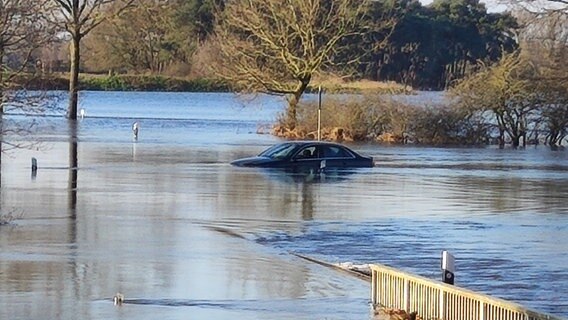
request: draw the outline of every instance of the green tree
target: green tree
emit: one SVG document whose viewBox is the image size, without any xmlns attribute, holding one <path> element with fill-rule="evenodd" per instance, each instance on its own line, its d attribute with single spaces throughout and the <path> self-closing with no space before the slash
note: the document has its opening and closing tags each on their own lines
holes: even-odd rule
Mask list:
<svg viewBox="0 0 568 320">
<path fill-rule="evenodd" d="M 498 60 L 503 52 L 509 52 L 515 49 L 516 45 L 512 31 L 516 26 L 515 20 L 508 13 L 487 13 L 485 7 L 477 0 L 439 0 L 426 7 L 411 2 L 404 6 L 404 13 L 390 38 L 387 46 L 375 56 L 376 74 L 370 74 L 371 79 L 392 80 L 421 88 L 443 89 L 453 81 L 476 69 L 479 61 L 489 62 Z"/>
<path fill-rule="evenodd" d="M 176 7 L 176 13 L 175 17 L 178 25 L 186 28 L 197 37 L 199 41 L 203 42 L 212 34 L 216 23 L 215 16 L 215 11 L 217 7 L 221 11 L 224 6 L 224 0 L 177 0 Z"/>
</svg>

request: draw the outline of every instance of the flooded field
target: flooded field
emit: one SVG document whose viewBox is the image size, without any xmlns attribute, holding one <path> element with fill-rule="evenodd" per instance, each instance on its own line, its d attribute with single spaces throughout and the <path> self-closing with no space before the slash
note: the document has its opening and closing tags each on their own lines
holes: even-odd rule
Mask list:
<svg viewBox="0 0 568 320">
<path fill-rule="evenodd" d="M 1 214 L 11 213 L 16 219 L 11 224 L 0 226 L 0 319 L 178 319 L 197 318 L 226 319 L 370 319 L 369 284 L 297 258 L 290 253 L 300 253 L 331 262 L 381 263 L 439 280 L 440 251 L 449 249 L 457 258 L 456 285 L 524 304 L 530 308 L 568 318 L 568 152 L 531 147 L 524 150 L 394 147 L 366 144 L 350 145 L 353 149 L 374 157 L 377 167 L 329 175 L 314 181 L 273 171 L 230 167 L 229 161 L 256 154 L 279 140 L 271 136 L 256 134 L 258 128 L 274 121 L 283 104 L 275 98 L 241 99 L 229 94 L 151 93 L 85 93 L 81 98 L 87 116 L 72 127 L 61 117 L 33 118 L 38 122 L 31 137 L 4 137 L 12 141 L 40 141 L 39 149 L 10 151 L 1 155 Z M 126 304 L 117 308 L 111 300 L 116 291 L 125 294 Z M 19 116 L 9 116 L 5 125 L 33 121 Z M 135 121 L 141 126 L 138 139 L 134 140 L 131 128 Z M 38 159 L 38 171 L 34 177 L 30 169 L 32 156 Z"/>
</svg>

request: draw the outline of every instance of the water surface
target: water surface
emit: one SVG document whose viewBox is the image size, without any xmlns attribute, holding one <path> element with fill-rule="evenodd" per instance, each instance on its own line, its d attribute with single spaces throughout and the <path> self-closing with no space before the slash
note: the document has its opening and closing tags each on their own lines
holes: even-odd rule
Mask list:
<svg viewBox="0 0 568 320">
<path fill-rule="evenodd" d="M 276 171 L 230 167 L 228 162 L 239 157 L 250 156 L 279 141 L 273 136 L 256 134 L 258 128 L 274 121 L 284 102 L 273 97 L 261 97 L 253 101 L 226 94 L 84 92 L 81 106 L 88 116 L 72 127 L 62 117 L 40 117 L 32 137 L 6 137 L 13 141 L 41 140 L 40 150 L 18 150 L 2 155 L 0 209 L 20 216 L 13 224 L 0 227 L 0 319 L 158 319 L 212 318 L 217 319 L 369 319 L 369 284 L 293 257 L 292 251 L 332 262 L 378 262 L 435 279 L 440 279 L 439 260 L 441 250 L 450 250 L 457 258 L 457 285 L 524 304 L 534 309 L 564 317 L 568 317 L 568 152 L 553 152 L 543 147 L 520 150 L 394 147 L 365 144 L 351 145 L 354 149 L 374 157 L 377 167 L 332 174 L 316 179 L 289 176 Z M 126 295 L 127 304 L 115 308 L 110 299 L 117 291 Z M 37 157 L 40 168 L 34 178 L 30 173 L 30 157 Z M 134 140 L 130 128 L 135 120 L 141 128 L 138 140 Z M 27 122 L 31 119 L 11 115 L 9 121 Z"/>
</svg>

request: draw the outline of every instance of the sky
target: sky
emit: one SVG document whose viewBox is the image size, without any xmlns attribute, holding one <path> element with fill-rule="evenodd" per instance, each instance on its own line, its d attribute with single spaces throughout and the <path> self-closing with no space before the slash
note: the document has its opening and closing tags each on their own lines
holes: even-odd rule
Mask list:
<svg viewBox="0 0 568 320">
<path fill-rule="evenodd" d="M 485 4 L 488 10 L 488 12 L 501 12 L 506 10 L 507 9 L 505 5 L 501 4 L 498 4 L 499 0 L 483 0 L 479 1 Z M 433 0 L 420 0 L 420 1 L 423 5 L 427 5 L 433 2 Z"/>
</svg>

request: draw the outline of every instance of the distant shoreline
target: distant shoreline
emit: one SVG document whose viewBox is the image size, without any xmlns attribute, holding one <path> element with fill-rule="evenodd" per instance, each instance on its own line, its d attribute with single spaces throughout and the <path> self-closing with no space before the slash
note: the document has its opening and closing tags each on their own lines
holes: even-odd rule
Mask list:
<svg viewBox="0 0 568 320">
<path fill-rule="evenodd" d="M 231 92 L 238 91 L 222 81 L 214 79 L 202 78 L 188 79 L 155 75 L 111 75 L 81 74 L 79 78 L 79 89 L 94 91 L 143 91 L 166 92 Z M 317 92 L 319 86 L 327 92 L 340 93 L 379 93 L 402 94 L 412 93 L 413 89 L 393 82 L 380 82 L 363 80 L 350 82 L 344 82 L 329 80 L 313 81 L 313 82 L 306 92 L 310 93 Z M 36 90 L 69 90 L 69 80 L 65 74 L 50 74 L 46 76 L 38 76 L 22 77 L 16 81 L 27 89 Z"/>
<path fill-rule="evenodd" d="M 79 90 L 100 91 L 144 91 L 167 92 L 231 92 L 230 88 L 222 82 L 204 78 L 196 79 L 184 79 L 171 77 L 140 75 L 109 75 L 81 74 L 79 78 Z M 31 77 L 28 79 L 19 79 L 18 82 L 27 89 L 36 90 L 69 90 L 69 79 L 63 74 L 51 74 L 46 76 Z"/>
</svg>

